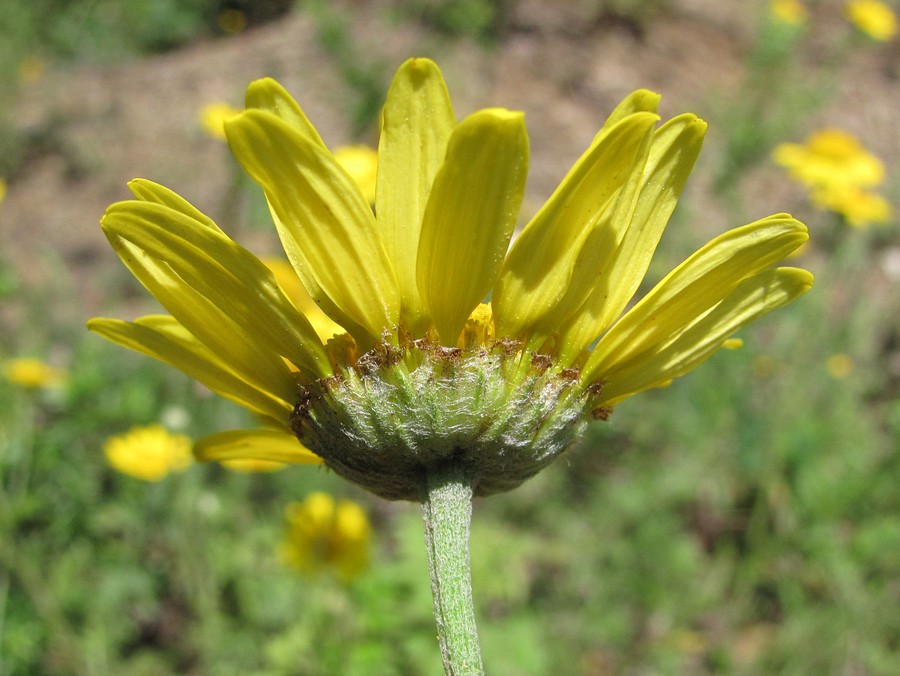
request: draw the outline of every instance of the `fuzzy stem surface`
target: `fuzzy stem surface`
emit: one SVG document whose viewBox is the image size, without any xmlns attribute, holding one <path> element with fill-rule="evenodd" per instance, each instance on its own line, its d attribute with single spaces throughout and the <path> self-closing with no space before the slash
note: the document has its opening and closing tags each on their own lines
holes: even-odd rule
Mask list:
<svg viewBox="0 0 900 676">
<path fill-rule="evenodd" d="M 427 493 L 423 502 L 424 527 L 438 635 L 444 671 L 447 676 L 480 676 L 484 674 L 475 620 L 472 592 L 469 544 L 473 491 L 471 482 L 462 468 L 451 466 L 429 474 L 427 478 Z"/>
</svg>

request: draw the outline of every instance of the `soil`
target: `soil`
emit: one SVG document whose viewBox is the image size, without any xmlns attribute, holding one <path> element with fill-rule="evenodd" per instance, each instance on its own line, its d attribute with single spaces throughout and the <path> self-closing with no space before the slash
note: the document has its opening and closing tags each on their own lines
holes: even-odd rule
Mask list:
<svg viewBox="0 0 900 676">
<path fill-rule="evenodd" d="M 215 218 L 228 218 L 223 206 L 232 187 L 234 166 L 224 144 L 202 133 L 197 112 L 207 102 L 223 100 L 239 106 L 246 83 L 263 76 L 274 76 L 293 93 L 331 146 L 354 142 L 347 102 L 353 98 L 337 58 L 321 45 L 313 18 L 298 12 L 234 36 L 200 42 L 174 52 L 116 65 L 53 69 L 22 90 L 14 107 L 14 123 L 21 134 L 32 141 L 33 150 L 9 180 L 8 194 L 0 210 L 0 249 L 26 285 L 42 285 L 51 274 L 70 280 L 76 313 L 85 317 L 108 310 L 115 291 L 104 287 L 104 271 L 120 266 L 97 224 L 107 204 L 129 196 L 124 182 L 139 175 L 167 184 Z M 458 116 L 492 104 L 525 111 L 531 142 L 529 206 L 545 198 L 588 143 L 614 104 L 635 87 L 646 87 L 663 93 L 663 116 L 692 111 L 712 121 L 711 130 L 691 188 L 703 207 L 703 225 L 715 233 L 730 225 L 727 205 L 710 190 L 716 147 L 721 147 L 726 130 L 715 126 L 726 105 L 740 101 L 762 4 L 735 0 L 670 0 L 639 23 L 598 11 L 596 2 L 523 0 L 515 3 L 499 43 L 486 48 L 466 40 L 442 38 L 424 25 L 392 22 L 381 3 L 344 0 L 331 6 L 347 8 L 353 47 L 370 63 L 385 63 L 384 78 L 408 55 L 436 57 L 445 74 Z M 887 45 L 865 45 L 853 51 L 836 72 L 833 97 L 799 126 L 804 133 L 823 125 L 837 125 L 857 134 L 894 167 L 900 157 L 900 85 L 898 41 Z M 769 165 L 748 173 L 738 187 L 755 218 L 780 210 L 802 212 L 807 209 L 802 193 Z M 840 2 L 819 2 L 811 19 L 805 55 L 811 68 L 830 43 L 851 30 L 840 16 Z M 374 132 L 361 140 L 374 143 Z"/>
</svg>

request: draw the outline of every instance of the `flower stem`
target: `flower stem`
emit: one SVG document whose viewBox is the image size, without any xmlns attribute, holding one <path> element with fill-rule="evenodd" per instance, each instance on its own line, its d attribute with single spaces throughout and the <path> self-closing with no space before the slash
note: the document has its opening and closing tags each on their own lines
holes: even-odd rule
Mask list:
<svg viewBox="0 0 900 676">
<path fill-rule="evenodd" d="M 448 467 L 441 471 L 430 473 L 427 478 L 427 494 L 423 504 L 423 515 L 435 614 L 443 666 L 446 676 L 477 676 L 484 674 L 474 614 L 469 553 L 469 538 L 472 509 L 472 483 L 460 468 Z"/>
</svg>

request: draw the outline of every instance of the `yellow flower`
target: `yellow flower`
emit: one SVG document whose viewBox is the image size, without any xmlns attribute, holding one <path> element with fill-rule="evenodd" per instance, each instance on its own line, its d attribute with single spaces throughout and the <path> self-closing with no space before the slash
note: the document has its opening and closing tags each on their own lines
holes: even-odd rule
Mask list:
<svg viewBox="0 0 900 676">
<path fill-rule="evenodd" d="M 843 379 L 849 376 L 854 369 L 854 362 L 851 356 L 845 353 L 837 353 L 830 356 L 826 361 L 826 369 L 831 377 L 837 379 Z"/>
<path fill-rule="evenodd" d="M 32 55 L 24 58 L 18 63 L 17 74 L 19 81 L 26 84 L 30 84 L 39 80 L 43 75 L 46 69 L 47 65 L 46 61 L 42 58 L 38 56 Z"/>
<path fill-rule="evenodd" d="M 840 129 L 824 129 L 811 134 L 804 144 L 787 143 L 778 145 L 773 152 L 773 159 L 780 165 L 788 169 L 792 177 L 805 185 L 813 187 L 836 185 L 853 185 L 861 187 L 875 187 L 883 183 L 885 172 L 884 165 L 878 158 L 866 150 L 856 137 Z"/>
<path fill-rule="evenodd" d="M 804 24 L 808 17 L 808 10 L 804 3 L 797 0 L 770 0 L 769 5 L 769 10 L 771 14 L 777 21 L 788 24 L 798 26 Z"/>
<path fill-rule="evenodd" d="M 159 424 L 140 427 L 134 427 L 126 433 L 108 438 L 104 444 L 104 452 L 109 465 L 120 472 L 145 481 L 159 481 L 171 472 L 184 470 L 192 464 L 191 440 L 188 436 L 172 434 Z"/>
<path fill-rule="evenodd" d="M 225 235 L 211 220 L 174 192 L 142 179 L 128 184 L 137 199 L 110 206 L 101 222 L 105 234 L 126 265 L 171 314 L 147 316 L 134 322 L 97 318 L 88 327 L 112 341 L 168 363 L 260 416 L 267 429 L 218 433 L 198 442 L 194 453 L 204 461 L 251 457 L 281 462 L 318 463 L 386 498 L 422 499 L 422 479 L 451 457 L 470 468 L 477 495 L 512 489 L 558 456 L 593 417 L 606 417 L 612 406 L 643 390 L 668 384 L 709 358 L 743 325 L 807 292 L 813 281 L 808 271 L 775 266 L 808 238 L 805 225 L 782 213 L 720 234 L 673 270 L 636 304 L 631 303 L 700 149 L 707 125 L 691 113 L 679 115 L 658 126 L 658 94 L 638 89 L 616 108 L 562 183 L 508 249 L 525 187 L 529 143 L 522 113 L 496 108 L 478 111 L 457 122 L 440 69 L 428 59 L 411 59 L 400 67 L 389 90 L 382 117 L 375 210 L 291 96 L 271 78 L 249 85 L 246 111 L 224 124 L 233 154 L 264 191 L 288 260 L 314 303 L 345 331 L 326 342 L 264 264 Z"/>
<path fill-rule="evenodd" d="M 66 371 L 52 367 L 38 359 L 30 358 L 17 358 L 8 360 L 3 365 L 3 373 L 7 380 L 22 387 L 33 389 L 59 387 L 66 381 L 67 377 Z"/>
<path fill-rule="evenodd" d="M 359 187 L 367 201 L 371 204 L 375 204 L 377 167 L 378 157 L 377 152 L 368 146 L 360 145 L 342 146 L 335 149 L 334 157 L 344 170 L 352 177 Z"/>
<path fill-rule="evenodd" d="M 841 214 L 851 226 L 860 227 L 872 224 L 883 224 L 888 222 L 892 215 L 892 205 L 882 196 L 860 188 L 856 186 L 848 186 L 836 185 L 817 189 L 812 192 L 812 203 L 818 207 Z"/>
<path fill-rule="evenodd" d="M 225 140 L 224 123 L 229 119 L 240 113 L 241 111 L 223 102 L 213 102 L 207 104 L 202 107 L 199 113 L 199 118 L 202 126 L 207 133 L 214 138 Z"/>
<path fill-rule="evenodd" d="M 879 0 L 851 0 L 844 5 L 845 16 L 858 29 L 873 39 L 879 41 L 889 41 L 897 34 L 897 17 L 889 5 Z"/>
<path fill-rule="evenodd" d="M 0 203 L 2 203 L 5 199 L 6 194 L 7 190 L 7 186 L 6 181 L 2 178 L 0 178 Z"/>
<path fill-rule="evenodd" d="M 316 575 L 332 568 L 341 579 L 348 583 L 368 567 L 370 555 L 370 524 L 365 512 L 357 503 L 347 500 L 337 502 L 329 495 L 319 491 L 309 495 L 303 503 L 290 503 L 285 510 L 287 527 L 280 553 L 285 564 L 304 574 Z"/>
<path fill-rule="evenodd" d="M 804 144 L 785 143 L 776 147 L 773 152 L 773 158 L 777 164 L 787 168 L 792 177 L 810 189 L 812 201 L 817 207 L 834 211 L 843 215 L 852 226 L 886 222 L 891 216 L 891 205 L 882 197 L 868 191 L 883 182 L 885 174 L 884 164 L 866 149 L 853 135 L 838 129 L 826 129 L 811 134 Z"/>
</svg>

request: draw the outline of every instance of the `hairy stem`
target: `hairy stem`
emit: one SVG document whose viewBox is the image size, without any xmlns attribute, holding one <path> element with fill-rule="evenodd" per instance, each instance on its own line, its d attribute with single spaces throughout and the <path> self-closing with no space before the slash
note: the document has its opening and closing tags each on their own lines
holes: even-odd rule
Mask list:
<svg viewBox="0 0 900 676">
<path fill-rule="evenodd" d="M 471 483 L 460 468 L 449 467 L 441 471 L 431 473 L 427 478 L 427 494 L 423 503 L 423 514 L 425 534 L 438 635 L 445 674 L 455 676 L 475 676 L 484 674 L 481 658 L 474 613 L 469 552 L 469 540 L 473 493 Z"/>
</svg>

